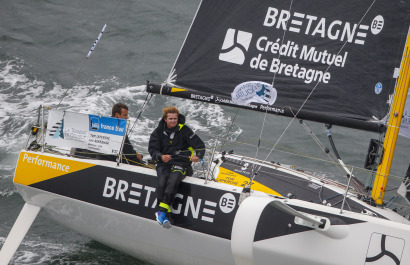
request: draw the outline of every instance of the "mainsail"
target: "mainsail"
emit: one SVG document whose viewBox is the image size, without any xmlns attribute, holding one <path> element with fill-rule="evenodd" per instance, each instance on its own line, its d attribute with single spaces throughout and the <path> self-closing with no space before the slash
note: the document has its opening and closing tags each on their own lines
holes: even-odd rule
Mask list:
<svg viewBox="0 0 410 265">
<path fill-rule="evenodd" d="M 325 0 L 283 0 L 279 1 L 259 0 L 254 1 L 238 0 L 203 0 L 166 84 L 148 84 L 147 91 L 208 102 L 235 106 L 293 117 L 366 130 L 379 131 L 389 110 L 389 96 L 393 94 L 409 25 L 407 6 L 401 5 L 401 1 L 359 0 L 329 1 Z"/>
</svg>

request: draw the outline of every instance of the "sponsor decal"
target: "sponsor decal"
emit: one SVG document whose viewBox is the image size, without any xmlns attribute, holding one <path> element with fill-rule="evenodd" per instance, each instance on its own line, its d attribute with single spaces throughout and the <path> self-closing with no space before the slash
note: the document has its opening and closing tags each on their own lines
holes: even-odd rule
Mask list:
<svg viewBox="0 0 410 265">
<path fill-rule="evenodd" d="M 94 131 L 99 129 L 100 128 L 99 119 L 98 117 L 90 117 L 90 130 L 94 130 Z"/>
<path fill-rule="evenodd" d="M 379 84 L 378 82 L 375 86 L 375 92 L 376 94 L 380 94 L 382 91 L 383 86 L 382 83 L 379 82 Z"/>
<path fill-rule="evenodd" d="M 224 213 L 230 213 L 236 208 L 236 199 L 234 195 L 230 193 L 223 194 L 218 201 L 214 201 L 196 196 L 185 195 L 178 192 L 175 196 L 174 202 L 171 206 L 171 212 L 175 215 L 180 215 L 202 221 L 206 222 L 213 223 L 218 205 L 220 211 Z M 143 185 L 136 182 L 129 182 L 125 180 L 112 177 L 106 177 L 104 188 L 102 194 L 103 197 L 119 201 L 130 204 L 138 205 L 145 208 L 150 208 L 154 209 L 158 204 L 155 193 L 156 188 L 148 185 Z"/>
<path fill-rule="evenodd" d="M 205 96 L 191 93 L 193 94 L 191 94 L 191 99 L 199 100 L 204 101 L 211 102 L 214 98 L 214 96 L 213 95 L 209 96 Z"/>
<path fill-rule="evenodd" d="M 127 121 L 122 119 L 69 112 L 57 110 L 51 110 L 49 114 L 48 131 L 50 132 L 47 136 L 46 141 L 47 145 L 63 147 L 87 149 L 96 152 L 108 154 L 117 154 L 121 147 L 123 136 L 124 138 Z"/>
<path fill-rule="evenodd" d="M 275 88 L 271 85 L 267 83 L 256 81 L 248 81 L 237 85 L 231 95 L 233 102 L 239 105 L 244 105 L 253 102 L 264 104 L 272 105 L 276 100 L 277 96 L 277 92 Z"/>
<path fill-rule="evenodd" d="M 244 188 L 249 184 L 250 180 L 249 178 L 241 174 L 241 173 L 245 173 L 239 169 L 235 169 L 233 170 L 238 171 L 238 173 L 222 167 L 221 168 L 220 166 L 218 175 L 216 181 L 218 182 L 227 184 Z M 251 184 L 252 190 L 255 190 L 278 196 L 282 196 L 277 192 L 262 184 L 254 180 L 253 180 Z"/>
<path fill-rule="evenodd" d="M 236 203 L 236 199 L 233 194 L 229 193 L 225 193 L 221 198 L 219 202 L 219 206 L 222 212 L 226 213 L 230 213 L 235 207 Z"/>
<path fill-rule="evenodd" d="M 97 126 L 92 130 L 96 130 L 100 133 L 123 136 L 125 132 L 126 122 L 126 120 L 109 117 L 98 116 L 94 115 L 87 115 L 89 116 L 90 124 L 91 126 L 93 120 L 98 122 Z M 92 129 L 90 125 L 90 131 Z"/>
<path fill-rule="evenodd" d="M 264 35 L 258 35 L 254 32 L 246 32 L 231 28 L 227 30 L 218 60 L 239 65 L 246 65 L 252 69 L 302 80 L 306 84 L 317 82 L 328 84 L 332 77 L 331 70 L 335 71 L 339 68 L 344 68 L 349 60 L 349 53 L 348 49 L 331 51 L 322 46 L 311 46 L 302 42 L 299 37 L 294 34 L 307 36 L 312 39 L 320 38 L 332 42 L 348 43 L 353 45 L 364 46 L 369 35 L 380 35 L 385 25 L 384 17 L 380 15 L 375 16 L 372 20 L 363 21 L 359 24 L 355 22 L 317 16 L 317 14 L 306 13 L 302 10 L 288 11 L 271 6 L 266 9 L 265 17 L 260 21 L 260 27 L 274 30 L 276 34 Z M 286 32 L 292 33 L 283 40 L 283 34 Z M 247 56 L 248 51 L 252 56 Z M 271 105 L 273 103 L 262 103 Z M 254 52 L 256 48 L 256 56 Z"/>
<path fill-rule="evenodd" d="M 241 169 L 242 171 L 246 171 L 249 165 L 249 163 L 245 163 L 243 166 L 242 168 L 241 166 Z"/>
<path fill-rule="evenodd" d="M 32 181 L 33 177 L 41 176 L 35 181 L 29 183 L 31 187 L 74 199 L 150 220 L 154 223 L 155 219 L 154 214 L 157 210 L 156 206 L 158 205 L 156 191 L 157 180 L 155 176 L 155 170 L 147 169 L 141 169 L 142 172 L 125 170 L 121 168 L 82 163 L 75 160 L 59 159 L 47 156 L 46 160 L 54 161 L 70 166 L 70 172 L 59 176 L 54 172 L 39 172 L 46 167 L 35 167 L 31 164 L 19 161 L 16 173 L 16 178 L 25 175 L 26 181 Z M 182 181 L 176 194 L 173 202 L 170 206 L 172 213 L 172 225 L 222 238 L 230 239 L 232 226 L 237 209 L 237 202 L 239 198 L 239 194 L 202 185 L 198 185 Z M 29 164 L 31 168 L 24 167 Z M 23 167 L 27 170 L 23 173 Z M 22 161 L 23 155 L 19 157 Z"/>
<path fill-rule="evenodd" d="M 321 186 L 317 184 L 311 182 L 311 183 L 308 184 L 308 188 L 309 187 L 316 190 L 320 188 Z"/>
<path fill-rule="evenodd" d="M 60 138 L 64 139 L 64 118 L 59 122 L 55 123 L 55 124 L 50 130 L 50 134 L 48 135 L 53 137 L 51 138 Z"/>
<path fill-rule="evenodd" d="M 39 158 L 39 156 L 38 155 L 34 157 L 35 156 L 30 156 L 29 154 L 25 153 L 22 161 L 27 163 L 36 165 L 44 167 L 51 168 L 56 170 L 60 170 L 64 172 L 69 172 L 69 166 L 64 164 L 62 164 L 44 159 Z"/>
<path fill-rule="evenodd" d="M 260 105 L 259 108 L 264 111 L 268 111 L 274 113 L 279 113 L 283 114 L 284 113 L 284 109 L 283 109 L 272 107 L 265 105 Z"/>
<path fill-rule="evenodd" d="M 386 265 L 390 264 L 393 265 L 400 264 L 405 244 L 405 242 L 403 239 L 382 234 L 377 233 L 373 233 L 370 240 L 366 257 L 364 265 Z"/>
<path fill-rule="evenodd" d="M 87 163 L 71 160 L 58 158 L 35 153 L 25 152 L 21 152 L 19 158 L 16 169 L 15 175 L 14 182 L 24 185 L 30 185 L 60 176 L 75 172 L 95 165 Z"/>
<path fill-rule="evenodd" d="M 248 51 L 251 41 L 252 37 L 251 33 L 233 29 L 229 28 L 226 33 L 221 52 L 219 56 L 219 60 L 236 64 L 241 65 L 245 62 L 245 52 Z"/>
<path fill-rule="evenodd" d="M 371 26 L 371 31 L 374 35 L 378 35 L 382 30 L 384 26 L 384 20 L 383 16 L 379 15 L 373 19 Z"/>
<path fill-rule="evenodd" d="M 343 42 L 347 41 L 359 45 L 364 45 L 369 29 L 375 35 L 379 34 L 382 30 L 384 25 L 384 21 L 383 16 L 379 15 L 374 18 L 371 25 L 353 23 L 353 22 L 338 20 L 333 20 L 323 17 L 318 17 L 314 14 L 306 14 L 302 12 L 291 12 L 287 10 L 279 10 L 274 7 L 269 7 L 267 11 L 263 25 L 267 27 L 274 27 L 295 33 L 308 35 L 312 36 L 316 36 L 333 41 L 338 41 Z"/>
</svg>

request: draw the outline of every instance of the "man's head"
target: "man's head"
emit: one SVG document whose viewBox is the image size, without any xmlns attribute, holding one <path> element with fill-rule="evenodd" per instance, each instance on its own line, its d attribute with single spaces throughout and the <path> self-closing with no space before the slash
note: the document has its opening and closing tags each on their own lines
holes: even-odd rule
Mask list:
<svg viewBox="0 0 410 265">
<path fill-rule="evenodd" d="M 112 111 L 112 117 L 126 119 L 128 119 L 128 108 L 125 104 L 121 103 L 117 103 L 113 106 Z"/>
<path fill-rule="evenodd" d="M 167 107 L 163 109 L 163 118 L 166 124 L 169 129 L 173 128 L 178 124 L 178 120 L 179 110 L 175 107 Z"/>
</svg>

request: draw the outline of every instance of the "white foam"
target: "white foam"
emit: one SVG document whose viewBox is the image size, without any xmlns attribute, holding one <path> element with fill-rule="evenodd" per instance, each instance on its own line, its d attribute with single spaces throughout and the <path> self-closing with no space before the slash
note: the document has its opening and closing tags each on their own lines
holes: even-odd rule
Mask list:
<svg viewBox="0 0 410 265">
<path fill-rule="evenodd" d="M 0 196 L 5 197 L 7 197 L 12 196 L 12 195 L 17 193 L 17 190 L 15 189 L 8 189 L 10 188 L 6 189 L 2 191 L 0 191 Z"/>
<path fill-rule="evenodd" d="M 64 256 L 71 253 L 77 252 L 81 247 L 77 243 L 71 244 L 45 243 L 37 241 L 27 240 L 23 240 L 23 241 L 19 248 L 15 254 L 12 260 L 13 264 L 22 264 L 41 265 L 52 261 L 55 259 L 52 257 L 59 257 Z"/>
<path fill-rule="evenodd" d="M 42 81 L 28 78 L 25 74 L 20 73 L 25 61 L 15 59 L 0 63 L 2 67 L 0 71 L 0 85 L 4 88 L 0 92 L 0 99 L 2 103 L 0 107 L 0 113 L 5 114 L 0 119 L 0 145 L 4 151 L 12 155 L 16 158 L 19 150 L 23 148 L 27 140 L 30 127 L 37 122 L 38 107 L 42 104 L 50 106 L 57 106 L 66 90 L 59 84 L 53 83 L 51 88 L 46 89 L 46 84 Z M 142 103 L 142 93 L 145 86 L 137 87 L 130 87 L 119 89 L 113 87 L 112 91 L 104 93 L 100 90 L 101 86 L 107 83 L 112 84 L 118 83 L 115 77 L 107 80 L 99 81 L 92 85 L 77 85 L 68 91 L 67 95 L 64 99 L 62 107 L 69 106 L 65 109 L 82 113 L 90 113 L 104 115 L 110 115 L 110 111 L 113 104 L 125 98 L 131 98 L 138 104 Z"/>
<path fill-rule="evenodd" d="M 9 94 L 0 92 L 0 100 L 5 103 L 0 106 L 0 113 L 5 113 L 5 117 L 0 118 L 0 144 L 5 152 L 10 154 L 17 160 L 18 153 L 26 143 L 30 127 L 37 121 L 38 107 L 42 104 L 49 106 L 57 106 L 67 89 L 56 83 L 46 85 L 43 81 L 29 78 L 20 72 L 24 64 L 22 60 L 17 59 L 4 62 L 0 62 L 0 65 L 4 65 L 0 72 L 0 85 L 9 88 Z M 177 106 L 186 117 L 187 123 L 205 142 L 208 148 L 221 143 L 231 122 L 231 117 L 227 115 L 221 106 L 177 98 L 156 96 L 147 106 L 131 135 L 131 141 L 138 152 L 147 155 L 148 142 L 151 132 L 156 128 L 161 116 L 161 109 L 165 106 Z M 137 86 L 122 87 L 116 77 L 97 81 L 91 85 L 78 84 L 69 89 L 59 109 L 67 110 L 75 112 L 109 116 L 113 105 L 118 102 L 125 102 L 129 107 L 131 119 L 130 126 L 134 124 L 135 119 L 146 98 L 145 85 Z M 234 140 L 241 134 L 242 130 L 236 126 L 230 133 L 227 139 Z M 216 138 L 220 135 L 224 136 L 216 142 Z M 105 92 L 101 91 L 104 86 Z"/>
</svg>

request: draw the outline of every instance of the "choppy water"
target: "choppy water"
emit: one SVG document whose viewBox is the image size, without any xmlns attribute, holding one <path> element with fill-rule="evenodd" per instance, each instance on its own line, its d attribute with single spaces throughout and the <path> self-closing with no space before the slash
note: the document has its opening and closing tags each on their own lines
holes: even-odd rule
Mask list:
<svg viewBox="0 0 410 265">
<path fill-rule="evenodd" d="M 0 247 L 4 241 L 24 203 L 12 182 L 15 166 L 19 152 L 24 147 L 29 129 L 36 120 L 36 110 L 41 103 L 50 106 L 57 105 L 79 69 L 95 39 L 116 8 L 118 1 L 75 0 L 69 1 L 58 0 L 45 1 L 2 0 L 0 13 Z M 123 102 L 130 106 L 130 117 L 137 116 L 146 96 L 143 85 L 147 80 L 164 81 L 171 68 L 196 10 L 199 0 L 174 0 L 162 1 L 122 0 L 92 56 L 86 62 L 63 103 L 65 109 L 86 113 L 109 115 L 111 107 L 115 102 Z M 40 214 L 13 259 L 13 264 L 146 264 L 52 223 Z M 156 127 L 163 106 L 176 105 L 187 117 L 187 122 L 206 142 L 208 147 L 221 142 L 235 113 L 235 109 L 172 98 L 162 98 L 156 95 L 148 105 L 139 122 L 136 130 L 132 135 L 132 142 L 139 151 L 145 153 L 150 132 Z M 328 162 L 310 158 L 328 159 L 299 124 L 296 120 L 278 144 L 301 155 L 275 151 L 268 159 L 308 169 L 318 174 L 329 171 L 332 178 L 344 181 L 343 175 Z M 263 114 L 240 110 L 227 141 L 230 145 L 224 149 L 254 156 L 263 120 Z M 357 167 L 354 172 L 364 181 L 368 175 L 359 170 L 363 165 L 370 137 L 377 138 L 375 134 L 334 127 L 333 134 L 340 153 L 346 164 Z M 290 121 L 284 118 L 269 116 L 262 134 L 262 147 L 258 152 L 258 158 L 264 158 Z M 391 189 L 397 187 L 408 166 L 409 140 L 400 138 L 393 166 Z M 308 123 L 320 140 L 328 146 L 324 125 Z"/>
</svg>

